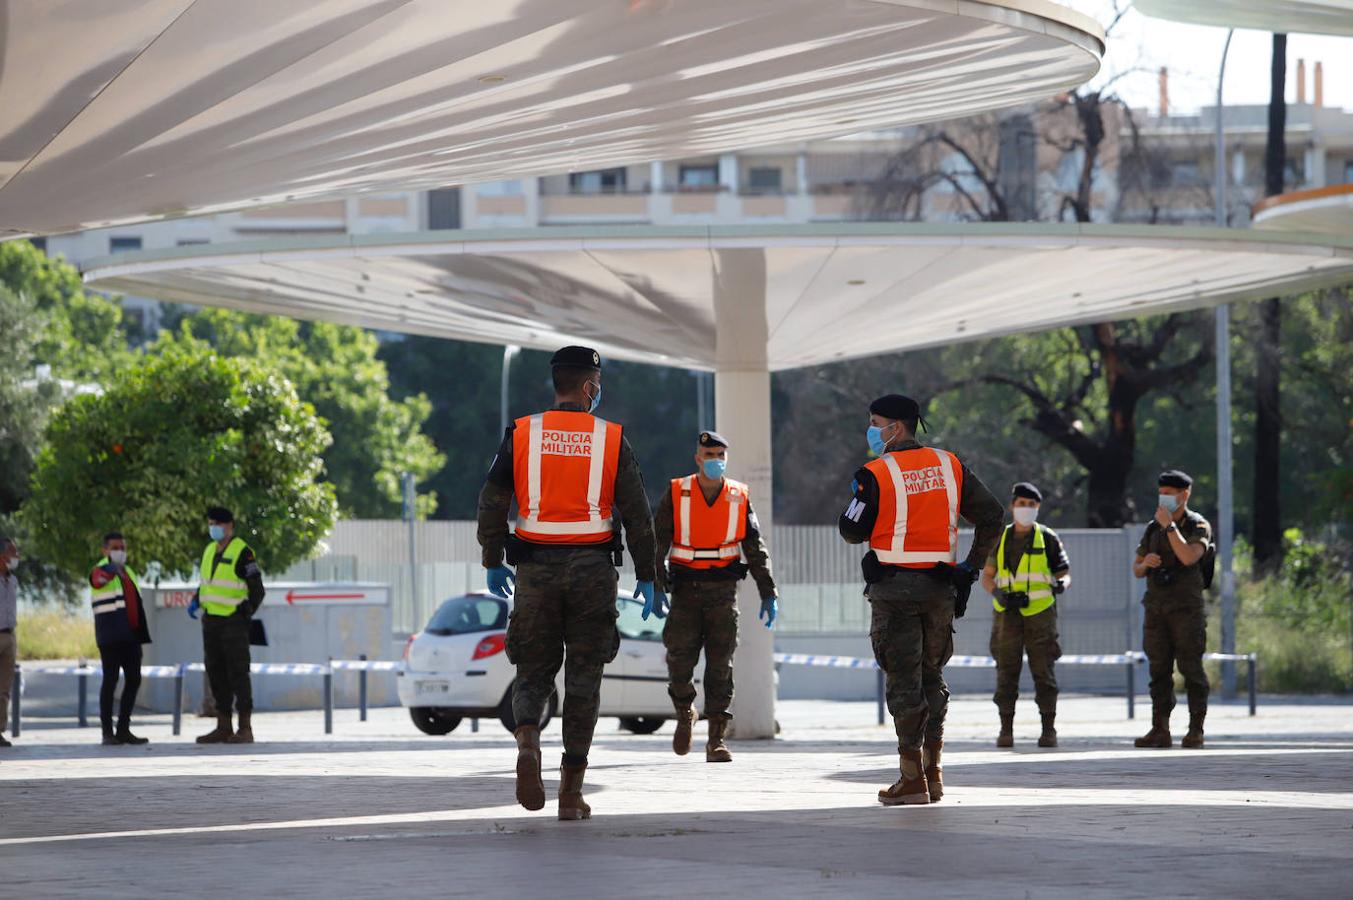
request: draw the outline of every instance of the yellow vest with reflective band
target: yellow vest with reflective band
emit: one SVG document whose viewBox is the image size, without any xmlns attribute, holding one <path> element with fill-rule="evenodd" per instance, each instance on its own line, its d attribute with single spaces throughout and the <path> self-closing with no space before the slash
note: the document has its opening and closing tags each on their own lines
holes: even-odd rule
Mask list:
<svg viewBox="0 0 1353 900">
<path fill-rule="evenodd" d="M 125 601 L 122 583 L 120 577 L 115 577 L 101 588 L 91 588 L 91 602 L 94 615 L 102 614 L 125 609 Z M 139 593 L 139 581 L 135 572 L 128 566 L 124 566 L 123 570 Z M 109 564 L 109 559 L 105 556 L 96 563 L 96 567 L 102 567 Z"/>
<path fill-rule="evenodd" d="M 1032 544 L 1022 556 L 1016 571 L 1008 570 L 1005 550 L 1007 537 L 1011 534 L 1014 526 L 1007 526 L 1002 534 L 996 554 L 997 569 L 995 581 L 997 587 L 1007 591 L 1028 593 L 1029 605 L 1019 611 L 1026 617 L 1036 615 L 1051 607 L 1056 601 L 1052 589 L 1054 579 L 1048 563 L 1043 528 L 1035 523 Z M 1004 612 L 1005 608 L 993 597 L 993 608 L 998 612 Z"/>
<path fill-rule="evenodd" d="M 218 547 L 215 542 L 209 543 L 204 551 L 200 569 L 199 599 L 203 610 L 209 615 L 224 616 L 232 615 L 241 602 L 248 598 L 247 583 L 237 576 L 235 566 L 239 556 L 249 547 L 241 538 L 232 538 L 225 551 L 219 565 L 214 565 Z"/>
</svg>

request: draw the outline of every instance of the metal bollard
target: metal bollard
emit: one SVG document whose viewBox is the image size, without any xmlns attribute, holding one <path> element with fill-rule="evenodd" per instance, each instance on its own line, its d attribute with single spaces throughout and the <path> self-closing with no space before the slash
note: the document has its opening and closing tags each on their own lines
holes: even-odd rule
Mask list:
<svg viewBox="0 0 1353 900">
<path fill-rule="evenodd" d="M 1249 716 L 1255 716 L 1257 711 L 1257 654 L 1251 652 L 1248 656 L 1247 665 L 1248 669 L 1247 673 L 1249 704 Z"/>
<path fill-rule="evenodd" d="M 77 711 L 79 728 L 87 727 L 87 698 L 88 676 L 82 672 L 78 677 L 78 700 Z M 85 664 L 81 659 L 79 668 L 83 669 Z"/>
<path fill-rule="evenodd" d="M 19 737 L 21 733 L 21 710 L 22 672 L 20 667 L 15 664 L 11 698 L 10 723 L 12 736 Z"/>
<path fill-rule="evenodd" d="M 368 718 L 368 673 L 366 669 L 359 670 L 359 699 L 360 721 L 365 722 Z M 367 660 L 367 655 L 363 653 L 359 655 L 359 659 L 363 661 Z"/>
<path fill-rule="evenodd" d="M 172 720 L 172 734 L 178 737 L 181 733 L 182 712 L 184 700 L 184 683 L 185 665 L 181 663 L 178 667 L 174 680 L 174 704 Z"/>
<path fill-rule="evenodd" d="M 880 668 L 876 673 L 876 704 L 877 724 L 881 726 L 886 723 L 885 714 L 886 710 L 885 695 L 885 674 Z"/>
<path fill-rule="evenodd" d="M 334 698 L 333 687 L 333 675 L 332 668 L 323 674 L 324 710 L 324 720 L 325 724 L 324 731 L 326 735 L 333 733 L 333 702 Z"/>
<path fill-rule="evenodd" d="M 1135 670 L 1136 665 L 1135 661 L 1131 661 L 1126 664 L 1126 684 L 1127 718 L 1130 720 L 1135 718 Z"/>
<path fill-rule="evenodd" d="M 472 733 L 478 733 L 479 729 L 479 721 L 478 717 L 471 717 L 471 729 Z"/>
</svg>

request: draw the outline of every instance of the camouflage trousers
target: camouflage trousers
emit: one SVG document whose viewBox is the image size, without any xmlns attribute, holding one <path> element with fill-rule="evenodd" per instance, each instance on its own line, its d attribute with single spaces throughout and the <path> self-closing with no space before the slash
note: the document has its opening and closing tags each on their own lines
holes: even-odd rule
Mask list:
<svg viewBox="0 0 1353 900">
<path fill-rule="evenodd" d="M 1055 715 L 1058 690 L 1053 664 L 1061 656 L 1056 605 L 1027 618 L 1017 611 L 993 612 L 990 652 L 996 663 L 996 687 L 993 699 L 1001 715 L 1013 715 L 1019 692 L 1019 682 L 1026 651 L 1035 688 L 1035 701 L 1040 713 L 1045 716 Z"/>
<path fill-rule="evenodd" d="M 872 610 L 870 635 L 876 661 L 885 674 L 887 706 L 893 717 L 900 749 L 920 750 L 925 742 L 942 740 L 949 695 L 942 669 L 953 654 L 953 622 L 955 591 L 950 581 L 925 571 L 900 570 L 892 577 L 868 586 L 867 594 Z"/>
<path fill-rule="evenodd" d="M 730 707 L 734 691 L 732 662 L 738 636 L 737 581 L 677 581 L 673 587 L 671 609 L 663 634 L 669 673 L 669 694 L 676 709 L 690 708 L 696 697 L 693 674 L 703 647 L 706 663 L 704 672 L 705 714 L 710 719 L 731 719 Z"/>
<path fill-rule="evenodd" d="M 1185 681 L 1190 716 L 1200 718 L 1205 717 L 1210 686 L 1202 661 L 1206 645 L 1206 615 L 1202 601 L 1188 602 L 1169 598 L 1153 599 L 1144 600 L 1143 648 L 1148 661 L 1153 710 L 1157 715 L 1168 716 L 1176 705 L 1173 672 L 1176 664 Z"/>
<path fill-rule="evenodd" d="M 540 721 L 555 690 L 555 679 L 562 665 L 565 673 L 562 712 L 563 752 L 570 763 L 586 762 L 598 716 L 602 675 L 605 665 L 614 659 L 619 647 L 619 634 L 616 628 L 618 576 L 607 550 L 568 550 L 536 547 L 532 561 L 518 564 L 516 590 L 506 638 L 507 657 L 517 667 L 512 698 L 513 715 L 519 724 L 534 724 Z"/>
</svg>

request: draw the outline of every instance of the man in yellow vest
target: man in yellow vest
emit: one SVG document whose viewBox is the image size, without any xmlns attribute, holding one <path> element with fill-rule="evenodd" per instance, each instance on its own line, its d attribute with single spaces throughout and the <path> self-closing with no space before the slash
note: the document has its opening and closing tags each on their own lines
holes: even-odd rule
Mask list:
<svg viewBox="0 0 1353 900">
<path fill-rule="evenodd" d="M 993 596 L 994 614 L 989 648 L 998 668 L 994 698 L 1000 717 L 1000 730 L 996 744 L 1003 748 L 1013 747 L 1013 721 L 1024 654 L 1028 655 L 1042 727 L 1037 746 L 1046 748 L 1057 747 L 1055 722 L 1058 691 L 1053 664 L 1061 656 L 1055 599 L 1070 586 L 1070 565 L 1061 541 L 1053 530 L 1036 522 L 1042 499 L 1040 490 L 1028 481 L 1013 485 L 1011 506 L 1013 523 L 1005 528 L 994 554 L 988 558 L 982 574 L 982 586 Z"/>
<path fill-rule="evenodd" d="M 103 745 L 140 745 L 148 743 L 147 739 L 134 735 L 130 729 L 130 719 L 141 682 L 142 646 L 151 642 L 147 619 L 136 573 L 127 563 L 127 543 L 121 532 L 111 531 L 103 537 L 103 554 L 89 575 L 96 641 L 101 656 L 102 678 L 100 693 L 100 714 Z M 123 686 L 116 729 L 113 723 L 113 701 L 119 677 L 122 672 Z"/>
<path fill-rule="evenodd" d="M 196 619 L 199 608 L 203 614 L 204 665 L 217 710 L 217 728 L 196 738 L 197 743 L 254 743 L 251 725 L 252 693 L 250 677 L 249 622 L 263 601 L 265 595 L 260 568 L 253 552 L 243 540 L 234 536 L 234 518 L 230 510 L 218 506 L 207 510 L 208 529 L 211 541 L 204 550 L 200 566 L 200 585 L 189 606 L 189 615 Z M 239 709 L 238 730 L 232 729 L 232 707 Z"/>
<path fill-rule="evenodd" d="M 953 652 L 953 619 L 962 617 L 979 568 L 999 539 L 1004 507 L 952 452 L 923 446 L 915 439 L 917 425 L 925 426 L 917 401 L 894 393 L 871 403 L 867 439 L 874 458 L 855 473 L 853 498 L 839 518 L 838 529 L 848 544 L 868 542 L 870 549 L 861 562 L 871 609 L 871 639 L 877 664 L 885 674 L 887 702 L 899 741 L 900 779 L 890 787 L 879 791 L 878 798 L 883 805 L 922 804 L 939 801 L 943 794 L 941 758 L 949 692 L 942 673 Z M 964 560 L 958 560 L 958 520 L 960 516 L 976 527 L 972 545 Z"/>
<path fill-rule="evenodd" d="M 564 666 L 563 743 L 558 804 L 559 820 L 590 819 L 590 807 L 583 799 L 582 788 L 599 708 L 602 671 L 619 650 L 617 591 L 621 524 L 638 581 L 634 596 L 645 600 L 644 617 L 665 615 L 666 598 L 655 589 L 653 522 L 637 460 L 620 426 L 593 415 L 601 399 L 601 358 L 594 349 L 572 346 L 557 351 L 550 362 L 556 404 L 549 411 L 518 419 L 507 431 L 479 496 L 478 535 L 489 592 L 514 601 L 504 649 L 516 669 L 511 701 L 517 743 L 516 798 L 525 809 L 544 808 L 539 722 L 554 692 L 558 670 Z M 515 532 L 508 531 L 509 508 L 515 498 L 519 512 Z"/>
<path fill-rule="evenodd" d="M 738 583 L 751 572 L 761 598 L 759 617 L 771 629 L 778 613 L 777 589 L 771 572 L 770 561 L 746 484 L 726 478 L 728 443 L 718 432 L 701 432 L 695 454 L 697 473 L 672 480 L 655 513 L 656 552 L 659 560 L 670 555 L 668 571 L 658 566 L 659 587 L 671 593 L 671 613 L 663 633 L 669 671 L 669 690 L 678 718 L 672 747 L 678 756 L 689 753 L 693 725 L 699 714 L 693 707 L 696 692 L 691 679 L 703 647 L 705 655 L 705 713 L 709 723 L 706 762 L 729 762 L 732 756 L 725 743 L 734 688 L 732 661 L 737 642 L 738 613 L 736 599 Z"/>
</svg>

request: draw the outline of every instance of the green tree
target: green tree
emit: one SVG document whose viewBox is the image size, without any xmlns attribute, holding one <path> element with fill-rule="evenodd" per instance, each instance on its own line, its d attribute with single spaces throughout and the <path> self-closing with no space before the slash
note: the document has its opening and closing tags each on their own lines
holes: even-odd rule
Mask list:
<svg viewBox="0 0 1353 900">
<path fill-rule="evenodd" d="M 35 348 L 42 337 L 47 318 L 37 311 L 31 297 L 17 294 L 0 284 L 0 321 L 3 325 L 5 349 L 0 355 L 0 515 L 13 514 L 28 494 L 28 479 L 41 442 L 41 434 L 51 407 L 59 401 L 59 386 L 55 381 L 35 382 L 31 362 Z"/>
<path fill-rule="evenodd" d="M 33 480 L 33 492 L 21 514 L 41 554 L 70 573 L 84 572 L 103 532 L 115 527 L 127 533 L 142 564 L 156 559 L 170 572 L 190 572 L 206 542 L 204 512 L 212 504 L 223 504 L 235 510 L 241 535 L 254 546 L 266 571 L 279 572 L 311 554 L 336 520 L 334 487 L 321 481 L 321 458 L 331 439 L 310 405 L 302 402 L 285 376 L 264 361 L 222 358 L 198 342 L 168 342 L 113 375 L 102 395 L 82 395 L 69 400 L 50 421 Z"/>
<path fill-rule="evenodd" d="M 387 366 L 377 355 L 379 343 L 375 335 L 358 328 L 322 322 L 302 322 L 282 317 L 245 314 L 223 309 L 205 309 L 182 316 L 177 333 L 160 337 L 161 342 L 204 340 L 224 356 L 261 359 L 275 365 L 295 385 L 298 395 L 313 406 L 335 439 L 324 453 L 325 478 L 335 486 L 341 516 L 352 518 L 398 518 L 402 509 L 401 473 L 410 472 L 422 483 L 439 470 L 445 460 L 422 428 L 433 406 L 422 392 L 392 400 Z M 436 509 L 436 496 L 429 492 L 418 495 L 418 512 L 425 517 Z"/>
</svg>

